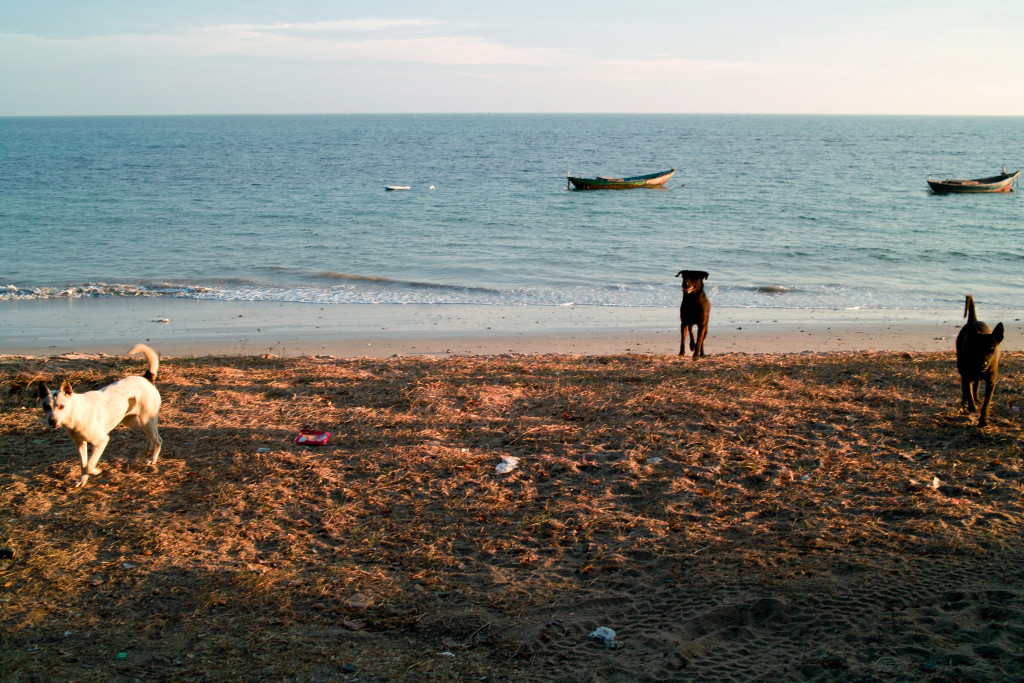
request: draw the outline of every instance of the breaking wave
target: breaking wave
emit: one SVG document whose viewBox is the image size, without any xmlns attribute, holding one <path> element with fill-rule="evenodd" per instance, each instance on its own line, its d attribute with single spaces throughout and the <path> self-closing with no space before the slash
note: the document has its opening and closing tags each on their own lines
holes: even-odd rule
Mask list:
<svg viewBox="0 0 1024 683">
<path fill-rule="evenodd" d="M 14 285 L 0 286 L 0 301 L 57 299 L 168 297 L 206 300 L 328 304 L 442 304 L 567 306 L 670 307 L 679 305 L 679 289 L 675 283 L 648 283 L 640 282 L 516 287 L 507 289 L 400 280 L 335 272 L 323 272 L 304 276 L 305 282 L 266 282 L 242 279 L 223 280 L 213 283 L 107 283 L 95 282 L 68 285 L 27 287 Z M 795 288 L 773 285 L 708 286 L 706 290 L 714 306 L 736 308 L 837 309 L 936 308 L 935 300 L 923 291 L 918 298 L 906 290 L 857 289 L 837 284 Z"/>
</svg>

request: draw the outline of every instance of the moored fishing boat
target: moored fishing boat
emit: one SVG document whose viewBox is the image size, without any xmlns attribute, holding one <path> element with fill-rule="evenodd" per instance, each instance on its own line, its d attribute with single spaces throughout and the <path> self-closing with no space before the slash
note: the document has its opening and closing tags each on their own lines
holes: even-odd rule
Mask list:
<svg viewBox="0 0 1024 683">
<path fill-rule="evenodd" d="M 578 190 L 609 189 L 627 189 L 641 187 L 661 187 L 674 174 L 674 168 L 664 171 L 643 175 L 619 178 L 613 177 L 606 177 L 584 178 L 580 176 L 567 176 L 567 190 L 570 182 Z"/>
<path fill-rule="evenodd" d="M 972 179 L 947 179 L 942 181 L 932 180 L 929 175 L 927 182 L 934 193 L 984 193 L 1013 192 L 1015 183 L 1018 178 L 1020 171 L 1018 170 L 1012 173 L 1006 173 L 1005 165 L 999 175 L 984 178 Z"/>
</svg>

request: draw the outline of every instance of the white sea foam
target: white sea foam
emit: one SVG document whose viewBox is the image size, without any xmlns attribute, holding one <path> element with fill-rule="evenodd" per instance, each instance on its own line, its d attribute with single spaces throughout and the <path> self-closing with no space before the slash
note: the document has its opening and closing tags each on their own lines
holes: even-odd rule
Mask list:
<svg viewBox="0 0 1024 683">
<path fill-rule="evenodd" d="M 167 283 L 131 284 L 86 283 L 59 287 L 26 288 L 10 285 L 0 291 L 0 300 L 160 297 L 189 298 L 200 300 L 266 301 L 320 304 L 449 304 L 548 306 L 671 307 L 679 304 L 678 288 L 672 284 L 624 284 L 560 287 L 525 287 L 509 289 L 470 287 L 425 283 L 410 283 L 353 277 L 340 286 L 285 286 L 251 282 L 234 282 L 226 286 L 184 285 Z M 799 309 L 925 309 L 949 307 L 957 302 L 937 302 L 926 294 L 916 298 L 901 290 L 892 292 L 832 286 L 785 290 L 744 285 L 707 287 L 713 305 L 730 308 Z"/>
</svg>

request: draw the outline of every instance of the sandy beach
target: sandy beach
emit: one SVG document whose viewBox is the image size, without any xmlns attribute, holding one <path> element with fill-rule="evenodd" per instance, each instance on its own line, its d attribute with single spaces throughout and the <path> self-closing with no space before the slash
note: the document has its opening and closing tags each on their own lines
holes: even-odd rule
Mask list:
<svg viewBox="0 0 1024 683">
<path fill-rule="evenodd" d="M 680 336 L 676 309 L 568 306 L 384 305 L 201 301 L 174 298 L 84 299 L 0 302 L 0 353 L 19 355 L 57 355 L 70 352 L 117 354 L 135 342 L 145 340 L 165 355 L 238 355 L 270 353 L 287 356 L 328 355 L 339 357 L 443 356 L 506 353 L 542 353 L 601 354 L 632 353 L 677 354 Z M 959 311 L 917 311 L 742 309 L 714 309 L 706 349 L 709 354 L 823 351 L 950 350 L 963 320 Z M 1004 349 L 1022 349 L 1020 313 L 980 309 L 979 316 L 992 324 L 1002 320 L 1008 331 Z"/>
<path fill-rule="evenodd" d="M 0 556 L 0 667 L 7 680 L 540 681 L 909 681 L 1016 680 L 1024 676 L 1024 431 L 1019 321 L 1005 315 L 1009 337 L 989 427 L 961 413 L 952 344 L 961 322 L 951 315 L 833 312 L 804 315 L 716 311 L 706 359 L 679 358 L 671 310 L 333 308 L 161 301 L 92 302 L 19 302 L 0 349 L 0 543 L 13 557 Z M 78 458 L 70 438 L 43 426 L 34 383 L 68 379 L 81 392 L 141 371 L 141 361 L 120 355 L 140 336 L 161 350 L 163 455 L 156 473 L 143 462 L 139 435 L 116 428 L 97 477 L 77 489 Z M 293 442 L 302 427 L 331 431 L 329 444 L 316 449 Z"/>
</svg>

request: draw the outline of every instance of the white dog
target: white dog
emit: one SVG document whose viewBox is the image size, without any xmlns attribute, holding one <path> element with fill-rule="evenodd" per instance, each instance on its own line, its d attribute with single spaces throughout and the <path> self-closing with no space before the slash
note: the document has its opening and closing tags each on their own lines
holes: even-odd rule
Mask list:
<svg viewBox="0 0 1024 683">
<path fill-rule="evenodd" d="M 139 429 L 145 434 L 148 442 L 147 455 L 151 455 L 151 465 L 155 471 L 162 441 L 156 426 L 162 397 L 154 386 L 159 366 L 159 357 L 152 347 L 139 343 L 129 351 L 129 355 L 140 353 L 147 357 L 148 368 L 144 376 L 132 376 L 122 379 L 99 390 L 76 394 L 65 380 L 59 390 L 50 391 L 44 383 L 39 385 L 39 396 L 42 400 L 47 422 L 51 428 L 63 427 L 77 446 L 81 460 L 81 478 L 77 486 L 84 486 L 91 475 L 101 474 L 97 465 L 109 440 L 109 433 L 119 424 Z M 88 447 L 91 443 L 93 450 L 89 458 Z"/>
</svg>

